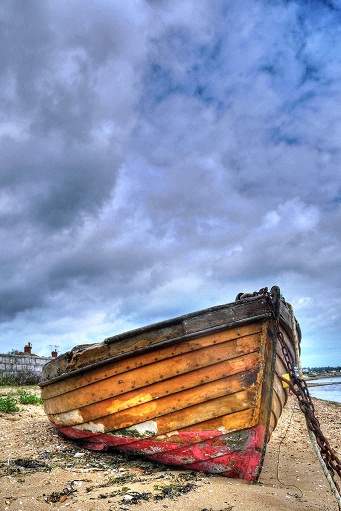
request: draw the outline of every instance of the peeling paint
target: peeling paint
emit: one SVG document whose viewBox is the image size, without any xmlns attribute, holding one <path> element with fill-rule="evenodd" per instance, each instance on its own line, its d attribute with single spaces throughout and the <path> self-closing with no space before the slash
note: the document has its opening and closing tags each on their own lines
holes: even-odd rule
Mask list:
<svg viewBox="0 0 341 511">
<path fill-rule="evenodd" d="M 226 430 L 225 426 L 221 426 L 217 428 L 217 430 L 222 432 L 223 433 L 227 433 L 227 428 Z"/>
<path fill-rule="evenodd" d="M 150 420 L 117 431 L 117 435 L 124 436 L 142 438 L 153 436 L 157 435 L 158 431 L 158 427 L 156 422 Z"/>
<path fill-rule="evenodd" d="M 67 426 L 71 426 L 75 424 L 80 424 L 84 423 L 84 420 L 82 416 L 79 411 L 80 410 L 71 410 L 73 411 L 65 412 L 60 414 L 56 414 L 52 416 L 49 416 L 50 420 L 52 420 L 55 424 L 60 425 Z"/>
<path fill-rule="evenodd" d="M 103 424 L 99 423 L 88 422 L 88 423 L 77 425 L 77 429 L 84 431 L 88 431 L 94 433 L 104 433 L 105 429 Z"/>
<path fill-rule="evenodd" d="M 178 434 L 178 431 L 173 431 L 168 433 L 167 432 L 167 436 L 168 438 L 174 436 L 178 436 L 179 432 Z"/>
</svg>

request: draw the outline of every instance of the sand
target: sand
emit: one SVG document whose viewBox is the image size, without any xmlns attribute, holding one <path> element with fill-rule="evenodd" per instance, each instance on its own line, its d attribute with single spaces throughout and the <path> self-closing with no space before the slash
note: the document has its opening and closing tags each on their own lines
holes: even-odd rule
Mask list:
<svg viewBox="0 0 341 511">
<path fill-rule="evenodd" d="M 42 511 L 50 509 L 57 511 L 128 511 L 132 510 L 149 511 L 181 510 L 186 511 L 265 511 L 269 510 L 294 511 L 338 511 L 338 504 L 331 492 L 311 445 L 303 416 L 292 395 L 268 446 L 262 473 L 258 484 L 249 485 L 240 480 L 182 470 L 176 470 L 138 458 L 129 457 L 116 453 L 96 453 L 84 450 L 79 445 L 61 438 L 50 425 L 41 406 L 21 405 L 21 412 L 12 415 L 0 413 L 0 438 L 1 442 L 0 463 L 0 511 Z M 341 458 L 341 428 L 340 419 L 341 405 L 313 400 L 325 435 Z M 0 389 L 0 394 L 6 394 L 6 389 Z"/>
</svg>

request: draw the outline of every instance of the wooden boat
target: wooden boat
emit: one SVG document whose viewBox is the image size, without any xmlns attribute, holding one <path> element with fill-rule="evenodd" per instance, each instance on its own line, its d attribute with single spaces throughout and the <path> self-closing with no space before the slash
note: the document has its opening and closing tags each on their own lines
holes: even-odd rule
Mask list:
<svg viewBox="0 0 341 511">
<path fill-rule="evenodd" d="M 288 373 L 281 345 L 278 340 L 272 312 L 274 306 L 279 316 L 278 327 L 282 333 L 289 355 L 295 360 L 291 312 L 277 287 L 273 287 L 270 294 L 239 295 L 235 302 L 206 309 L 111 337 L 100 343 L 78 346 L 48 363 L 43 370 L 41 389 L 46 413 L 56 429 L 69 438 L 79 440 L 85 448 L 102 451 L 112 448 L 140 455 L 155 461 L 185 468 L 256 481 L 260 473 L 267 443 L 288 398 L 288 389 L 283 386 L 281 376 Z"/>
</svg>

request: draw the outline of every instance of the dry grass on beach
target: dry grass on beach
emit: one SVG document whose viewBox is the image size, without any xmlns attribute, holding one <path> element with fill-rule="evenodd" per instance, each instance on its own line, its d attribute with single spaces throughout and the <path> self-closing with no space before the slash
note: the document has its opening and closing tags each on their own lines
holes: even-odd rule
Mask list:
<svg viewBox="0 0 341 511">
<path fill-rule="evenodd" d="M 298 408 L 294 397 L 291 397 L 268 446 L 263 470 L 258 484 L 248 485 L 242 481 L 183 470 L 177 470 L 140 459 L 116 453 L 96 453 L 85 450 L 75 443 L 67 441 L 60 437 L 50 425 L 41 406 L 21 405 L 21 411 L 14 414 L 0 413 L 0 439 L 1 443 L 0 462 L 0 511 L 44 511 L 50 509 L 57 511 L 135 511 L 163 511 L 167 510 L 200 511 L 239 511 L 247 509 L 254 511 L 280 510 L 285 511 L 337 511 L 338 505 L 330 490 L 309 440 L 304 418 Z M 341 428 L 340 419 L 341 405 L 313 400 L 325 435 L 341 457 Z M 0 394 L 5 395 L 8 389 L 0 389 Z"/>
</svg>

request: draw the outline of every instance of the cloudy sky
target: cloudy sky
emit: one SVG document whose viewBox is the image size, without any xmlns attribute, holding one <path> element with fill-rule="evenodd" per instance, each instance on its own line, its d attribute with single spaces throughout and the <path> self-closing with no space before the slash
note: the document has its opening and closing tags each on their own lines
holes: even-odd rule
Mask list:
<svg viewBox="0 0 341 511">
<path fill-rule="evenodd" d="M 233 300 L 238 292 L 279 285 L 285 298 L 292 303 L 303 332 L 302 365 L 341 365 L 341 0 L 2 0 L 0 7 L 0 253 L 1 275 L 0 298 L 0 344 L 3 354 L 30 341 L 36 354 L 49 355 L 51 346 L 63 352 L 77 344 L 100 341 L 111 334 Z"/>
</svg>

